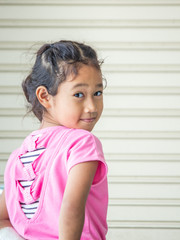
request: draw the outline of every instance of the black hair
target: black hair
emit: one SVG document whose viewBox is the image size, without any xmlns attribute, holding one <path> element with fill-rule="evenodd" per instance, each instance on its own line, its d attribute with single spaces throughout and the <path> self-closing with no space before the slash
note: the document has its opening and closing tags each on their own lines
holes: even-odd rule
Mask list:
<svg viewBox="0 0 180 240">
<path fill-rule="evenodd" d="M 66 80 L 67 77 L 71 74 L 77 75 L 79 69 L 83 64 L 92 66 L 101 71 L 101 67 L 102 61 L 100 62 L 97 57 L 96 51 L 89 46 L 82 43 L 77 42 L 73 41 L 66 41 L 62 40 L 51 44 L 44 44 L 37 52 L 35 63 L 30 74 L 27 77 L 22 83 L 22 87 L 27 100 L 29 104 L 29 112 L 33 112 L 34 114 L 39 120 L 41 123 L 43 116 L 43 111 L 47 110 L 41 105 L 36 96 L 36 90 L 39 86 L 43 86 L 47 88 L 48 93 L 54 96 L 57 94 L 59 84 Z"/>
</svg>

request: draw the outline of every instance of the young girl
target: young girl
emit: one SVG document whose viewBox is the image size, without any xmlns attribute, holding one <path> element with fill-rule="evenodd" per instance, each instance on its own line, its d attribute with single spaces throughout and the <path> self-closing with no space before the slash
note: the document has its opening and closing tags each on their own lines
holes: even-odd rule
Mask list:
<svg viewBox="0 0 180 240">
<path fill-rule="evenodd" d="M 33 240 L 49 240 L 53 239 L 68 240 L 104 240 L 107 232 L 107 224 L 106 220 L 108 200 L 107 179 L 107 166 L 105 162 L 102 147 L 100 141 L 91 132 L 101 115 L 103 108 L 103 83 L 100 65 L 95 52 L 91 47 L 77 42 L 67 41 L 60 41 L 53 44 L 45 44 L 38 51 L 35 63 L 30 74 L 22 84 L 25 95 L 32 111 L 41 123 L 40 129 L 33 132 L 26 138 L 20 147 L 12 153 L 8 161 L 5 172 L 5 190 L 0 199 L 0 212 L 1 228 L 12 225 L 19 235 L 26 239 Z"/>
</svg>

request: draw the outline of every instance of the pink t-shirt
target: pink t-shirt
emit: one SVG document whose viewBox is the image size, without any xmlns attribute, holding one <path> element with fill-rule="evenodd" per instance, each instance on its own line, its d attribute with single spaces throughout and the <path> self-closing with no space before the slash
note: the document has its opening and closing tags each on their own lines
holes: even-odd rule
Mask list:
<svg viewBox="0 0 180 240">
<path fill-rule="evenodd" d="M 104 240 L 107 232 L 107 225 L 106 218 L 107 214 L 108 198 L 107 175 L 107 166 L 105 162 L 102 147 L 100 141 L 91 133 L 87 131 L 79 129 L 71 129 L 59 126 L 42 129 L 32 132 L 24 141 L 21 147 L 12 153 L 7 164 L 5 174 L 5 188 L 6 202 L 10 220 L 17 232 L 26 239 L 33 240 L 45 240 L 58 239 L 59 223 L 59 217 L 62 200 L 69 172 L 72 167 L 82 162 L 91 161 L 99 161 L 99 165 L 90 190 L 86 204 L 85 213 L 85 220 L 81 240 Z M 23 165 L 20 159 L 21 156 L 28 152 L 42 147 L 46 148 L 34 162 L 29 164 Z M 27 219 L 20 205 L 20 201 L 29 204 L 37 200 L 39 198 L 39 204 L 37 210 L 31 219 Z M 34 181 L 30 187 L 23 188 L 19 181 L 25 180 L 30 181 L 33 179 Z"/>
</svg>

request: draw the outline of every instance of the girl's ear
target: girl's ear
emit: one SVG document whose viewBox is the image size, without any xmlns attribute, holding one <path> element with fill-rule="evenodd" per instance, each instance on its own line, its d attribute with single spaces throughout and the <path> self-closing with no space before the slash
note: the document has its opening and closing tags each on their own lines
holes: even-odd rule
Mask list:
<svg viewBox="0 0 180 240">
<path fill-rule="evenodd" d="M 51 107 L 50 102 L 50 97 L 51 97 L 48 92 L 46 88 L 47 87 L 41 86 L 39 86 L 36 90 L 36 95 L 38 100 L 41 104 L 43 106 L 47 109 Z"/>
</svg>

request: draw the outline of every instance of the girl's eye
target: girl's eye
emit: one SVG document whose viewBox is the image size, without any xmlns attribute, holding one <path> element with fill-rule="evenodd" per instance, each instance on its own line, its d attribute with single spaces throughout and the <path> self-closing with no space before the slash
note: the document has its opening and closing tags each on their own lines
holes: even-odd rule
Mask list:
<svg viewBox="0 0 180 240">
<path fill-rule="evenodd" d="M 78 98 L 82 98 L 84 96 L 83 93 L 76 93 L 74 96 Z"/>
<path fill-rule="evenodd" d="M 101 96 L 102 95 L 102 91 L 98 91 L 93 95 L 96 96 Z"/>
</svg>

